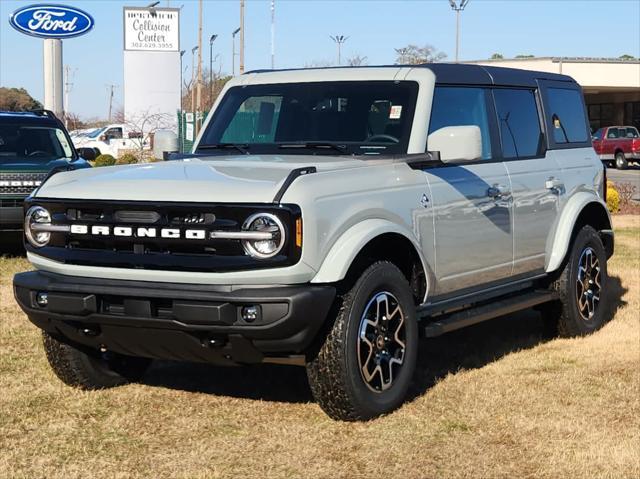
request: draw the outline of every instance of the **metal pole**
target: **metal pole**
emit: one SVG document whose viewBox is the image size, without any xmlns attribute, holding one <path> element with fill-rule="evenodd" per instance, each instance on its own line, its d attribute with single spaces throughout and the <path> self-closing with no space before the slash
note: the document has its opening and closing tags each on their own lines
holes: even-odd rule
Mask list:
<svg viewBox="0 0 640 479">
<path fill-rule="evenodd" d="M 70 88 L 71 84 L 69 80 L 69 72 L 70 68 L 69 65 L 66 65 L 64 71 L 65 75 L 64 84 L 65 87 L 64 92 L 64 118 L 65 128 L 69 129 L 69 98 Z"/>
<path fill-rule="evenodd" d="M 455 58 L 455 62 L 458 63 L 459 59 L 459 50 L 460 28 L 460 9 L 456 9 L 456 43 Z"/>
<path fill-rule="evenodd" d="M 197 135 L 199 131 L 200 124 L 200 120 L 198 119 L 198 115 L 202 110 L 202 13 L 203 1 L 199 0 L 199 18 L 198 41 L 198 68 L 197 91 L 197 111 L 195 121 L 195 134 Z"/>
<path fill-rule="evenodd" d="M 275 69 L 275 0 L 271 0 L 271 70 Z"/>
<path fill-rule="evenodd" d="M 232 76 L 235 76 L 235 60 L 236 54 L 235 43 L 235 39 L 236 35 L 240 32 L 241 28 L 239 26 L 237 29 L 232 32 Z"/>
<path fill-rule="evenodd" d="M 239 73 L 243 74 L 245 70 L 245 59 L 244 55 L 245 45 L 245 39 L 244 16 L 245 4 L 244 0 L 240 0 L 240 44 Z"/>
<path fill-rule="evenodd" d="M 62 41 L 59 39 L 45 39 L 44 42 L 43 70 L 44 74 L 44 108 L 54 112 L 56 116 L 61 117 L 63 112 L 63 64 Z"/>
<path fill-rule="evenodd" d="M 180 54 L 180 86 L 179 90 L 180 94 L 180 119 L 179 117 L 180 124 L 179 133 L 180 131 L 179 144 L 179 151 L 181 154 L 184 150 L 184 146 L 185 126 L 183 110 L 183 57 L 186 51 L 181 49 Z"/>
<path fill-rule="evenodd" d="M 191 101 L 191 112 L 195 114 L 196 105 L 195 102 L 196 99 L 194 94 L 195 74 L 195 53 L 198 48 L 197 46 L 193 48 L 192 49 L 192 77 L 190 89 Z"/>
</svg>

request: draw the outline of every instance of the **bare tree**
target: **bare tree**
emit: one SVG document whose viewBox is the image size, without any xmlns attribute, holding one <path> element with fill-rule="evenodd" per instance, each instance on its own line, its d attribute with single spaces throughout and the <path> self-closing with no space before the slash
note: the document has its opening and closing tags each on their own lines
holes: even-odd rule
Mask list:
<svg viewBox="0 0 640 479">
<path fill-rule="evenodd" d="M 407 64 L 411 65 L 436 62 L 444 59 L 448 56 L 444 52 L 436 51 L 436 48 L 431 45 L 426 45 L 421 47 L 413 44 L 411 44 L 404 47 L 394 49 L 396 53 L 396 64 Z"/>
<path fill-rule="evenodd" d="M 146 111 L 142 111 L 134 115 L 127 117 L 124 123 L 128 132 L 128 138 L 134 146 L 135 154 L 140 162 L 146 157 L 145 151 L 150 145 L 152 136 L 157 130 L 172 127 L 172 119 L 171 115 L 164 113 L 155 113 L 148 109 Z"/>
<path fill-rule="evenodd" d="M 347 65 L 355 67 L 360 66 L 364 66 L 368 65 L 367 57 L 366 56 L 362 56 L 358 54 L 356 54 L 346 59 L 348 60 L 347 61 Z"/>
</svg>

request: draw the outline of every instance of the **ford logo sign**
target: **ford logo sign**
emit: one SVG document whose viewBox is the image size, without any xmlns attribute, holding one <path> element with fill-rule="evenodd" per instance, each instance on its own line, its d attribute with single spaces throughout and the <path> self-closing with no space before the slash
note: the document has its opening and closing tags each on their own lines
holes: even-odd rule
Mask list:
<svg viewBox="0 0 640 479">
<path fill-rule="evenodd" d="M 58 5 L 45 4 L 41 5 L 32 5 L 21 8 L 15 11 L 10 17 L 9 22 L 16 30 L 28 35 L 44 38 L 66 38 L 75 37 L 86 33 L 92 29 L 94 25 L 94 19 L 87 13 L 77 8 Z"/>
</svg>

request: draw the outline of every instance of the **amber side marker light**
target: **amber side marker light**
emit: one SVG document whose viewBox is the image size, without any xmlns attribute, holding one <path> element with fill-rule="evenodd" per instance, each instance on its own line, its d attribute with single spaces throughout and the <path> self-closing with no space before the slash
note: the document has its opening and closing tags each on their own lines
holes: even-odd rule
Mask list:
<svg viewBox="0 0 640 479">
<path fill-rule="evenodd" d="M 297 217 L 296 221 L 296 225 L 295 242 L 296 246 L 300 248 L 302 245 L 302 219 Z"/>
</svg>

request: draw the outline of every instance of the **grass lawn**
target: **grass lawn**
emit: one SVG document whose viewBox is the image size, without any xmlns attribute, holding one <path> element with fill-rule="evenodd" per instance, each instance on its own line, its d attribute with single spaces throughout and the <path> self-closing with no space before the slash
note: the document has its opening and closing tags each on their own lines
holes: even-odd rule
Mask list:
<svg viewBox="0 0 640 479">
<path fill-rule="evenodd" d="M 47 367 L 38 330 L 30 324 L 12 299 L 11 275 L 30 267 L 24 257 L 0 257 L 0 477 L 8 478 L 251 477 L 300 477 L 495 478 L 639 478 L 640 470 L 640 216 L 615 217 L 616 253 L 609 264 L 612 290 L 611 320 L 598 333 L 586 338 L 545 340 L 537 313 L 527 312 L 502 318 L 421 343 L 420 362 L 410 400 L 396 413 L 364 424 L 340 423 L 328 419 L 311 399 L 303 368 L 268 365 L 243 368 L 220 368 L 207 365 L 156 362 L 141 383 L 99 392 L 82 392 L 63 385 Z"/>
</svg>

